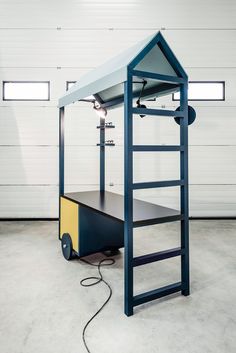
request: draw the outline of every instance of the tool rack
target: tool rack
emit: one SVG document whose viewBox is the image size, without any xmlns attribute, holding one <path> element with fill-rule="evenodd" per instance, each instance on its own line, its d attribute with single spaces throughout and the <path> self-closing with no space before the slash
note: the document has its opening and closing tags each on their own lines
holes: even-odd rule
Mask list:
<svg viewBox="0 0 236 353">
<path fill-rule="evenodd" d="M 134 307 L 141 304 L 179 291 L 185 296 L 190 294 L 189 276 L 189 221 L 188 198 L 188 100 L 187 95 L 188 77 L 159 31 L 158 33 L 134 48 L 133 53 L 121 56 L 106 67 L 116 66 L 119 59 L 125 61 L 122 72 L 115 76 L 115 81 L 110 82 L 106 74 L 106 85 L 91 81 L 93 72 L 81 81 L 59 101 L 60 140 L 59 149 L 60 173 L 59 191 L 60 197 L 60 226 L 59 237 L 61 241 L 64 234 L 71 235 L 71 240 L 64 244 L 65 248 L 69 245 L 78 256 L 84 256 L 99 251 L 124 247 L 124 311 L 127 316 L 132 315 Z M 100 189 L 96 191 L 69 193 L 64 193 L 64 107 L 74 101 L 81 100 L 92 94 L 102 107 L 109 109 L 124 103 L 124 196 L 105 191 L 105 128 L 111 128 L 102 117 L 99 126 L 100 132 Z M 135 153 L 152 151 L 180 153 L 180 180 L 133 182 L 133 157 Z M 137 257 L 133 256 L 133 228 L 173 221 L 181 221 L 181 243 L 179 247 Z M 177 119 L 180 129 L 180 145 L 133 145 L 133 115 L 152 115 L 154 120 L 163 115 L 167 119 Z M 169 258 L 177 256 L 181 256 L 181 281 L 134 296 L 134 284 L 133 273 L 134 267 Z M 163 109 L 155 109 L 133 106 L 133 100 L 138 97 L 141 88 L 134 89 L 134 82 L 138 79 L 147 80 L 149 83 L 143 93 L 146 98 L 156 95 L 171 94 L 176 91 L 180 91 L 180 108 L 175 111 Z M 133 190 L 150 188 L 176 187 L 180 187 L 180 210 L 176 210 L 135 199 L 133 197 Z M 114 87 L 114 82 L 123 94 L 118 94 L 115 98 L 103 100 L 101 91 Z M 150 55 L 154 56 L 155 71 L 153 65 L 147 66 L 150 61 Z M 158 59 L 168 62 L 160 65 L 160 73 Z M 157 46 L 158 52 L 152 51 Z M 148 55 L 148 60 L 144 61 Z"/>
</svg>

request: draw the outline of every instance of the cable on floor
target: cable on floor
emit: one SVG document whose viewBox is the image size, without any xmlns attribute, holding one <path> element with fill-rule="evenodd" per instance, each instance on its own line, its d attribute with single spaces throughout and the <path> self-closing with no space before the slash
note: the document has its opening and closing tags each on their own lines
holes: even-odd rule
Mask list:
<svg viewBox="0 0 236 353">
<path fill-rule="evenodd" d="M 105 266 L 109 266 L 113 265 L 115 262 L 114 258 L 106 259 L 106 258 L 101 260 L 98 264 L 94 264 L 90 262 L 87 260 L 80 258 L 80 262 L 81 261 L 92 266 L 97 267 L 99 275 L 100 276 L 93 276 L 84 278 L 80 281 L 80 285 L 84 287 L 88 287 L 96 285 L 102 282 L 107 286 L 109 290 L 109 294 L 106 300 L 93 316 L 88 320 L 83 329 L 82 336 L 83 342 L 86 349 L 88 353 L 92 353 L 91 352 L 88 347 L 85 336 L 86 332 L 87 329 L 92 320 L 100 313 L 107 304 L 111 298 L 112 294 L 112 289 L 110 285 L 104 280 L 101 270 L 101 267 Z"/>
</svg>

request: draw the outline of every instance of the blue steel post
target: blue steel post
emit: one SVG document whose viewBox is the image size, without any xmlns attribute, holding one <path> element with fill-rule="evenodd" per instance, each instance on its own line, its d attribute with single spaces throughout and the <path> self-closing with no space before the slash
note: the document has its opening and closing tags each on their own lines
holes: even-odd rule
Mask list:
<svg viewBox="0 0 236 353">
<path fill-rule="evenodd" d="M 105 118 L 100 118 L 100 191 L 105 191 Z"/>
<path fill-rule="evenodd" d="M 59 225 L 59 229 L 58 236 L 60 240 L 60 223 L 61 213 L 60 200 L 60 196 L 64 195 L 64 107 L 61 107 L 59 110 Z"/>
<path fill-rule="evenodd" d="M 61 197 L 64 193 L 64 107 L 61 107 L 59 110 L 59 194 Z"/>
<path fill-rule="evenodd" d="M 187 94 L 188 84 L 187 79 L 186 82 L 180 85 L 180 105 L 181 109 L 184 113 L 184 117 L 180 119 L 180 143 L 184 148 L 180 155 L 180 168 L 181 180 L 184 180 L 184 183 L 181 187 L 181 214 L 183 214 L 184 218 L 181 222 L 181 247 L 183 251 L 181 258 L 181 272 L 182 290 L 182 294 L 186 296 L 190 294 L 189 264 L 189 216 L 188 183 L 188 98 Z"/>
<path fill-rule="evenodd" d="M 124 221 L 124 268 L 125 284 L 124 282 L 125 290 L 125 314 L 128 316 L 133 315 L 133 184 L 133 155 L 132 148 L 133 132 L 132 99 L 132 76 L 128 70 L 127 76 L 127 80 L 124 84 L 124 163 Z"/>
</svg>

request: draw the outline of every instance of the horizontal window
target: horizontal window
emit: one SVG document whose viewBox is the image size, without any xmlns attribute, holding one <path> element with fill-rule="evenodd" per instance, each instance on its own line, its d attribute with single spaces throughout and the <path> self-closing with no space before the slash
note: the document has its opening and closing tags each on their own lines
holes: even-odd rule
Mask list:
<svg viewBox="0 0 236 353">
<path fill-rule="evenodd" d="M 16 100 L 20 101 L 31 100 L 46 100 L 46 101 L 50 100 L 50 87 L 49 89 L 50 84 L 49 81 L 3 81 L 3 100 Z"/>
<path fill-rule="evenodd" d="M 190 81 L 188 87 L 188 100 L 201 101 L 224 101 L 225 99 L 225 82 L 221 81 Z M 177 92 L 172 95 L 172 100 L 175 101 L 179 101 L 180 99 L 180 94 L 181 93 Z"/>
<path fill-rule="evenodd" d="M 66 84 L 66 90 L 70 89 L 76 82 L 77 81 L 67 81 Z"/>
<path fill-rule="evenodd" d="M 67 81 L 66 84 L 66 90 L 68 90 L 77 82 L 75 81 Z M 92 94 L 91 96 L 85 97 L 84 100 L 91 100 L 89 101 L 94 100 L 95 100 L 94 96 Z"/>
</svg>

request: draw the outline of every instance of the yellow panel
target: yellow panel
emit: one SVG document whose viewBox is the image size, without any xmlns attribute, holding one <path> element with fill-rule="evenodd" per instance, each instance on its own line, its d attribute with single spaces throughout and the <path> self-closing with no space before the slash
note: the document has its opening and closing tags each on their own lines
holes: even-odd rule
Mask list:
<svg viewBox="0 0 236 353">
<path fill-rule="evenodd" d="M 79 250 L 79 205 L 74 202 L 73 202 L 62 197 L 60 199 L 61 214 L 60 212 L 60 239 L 64 233 L 69 233 L 71 237 L 72 241 L 73 249 L 74 250 L 78 252 Z"/>
</svg>

